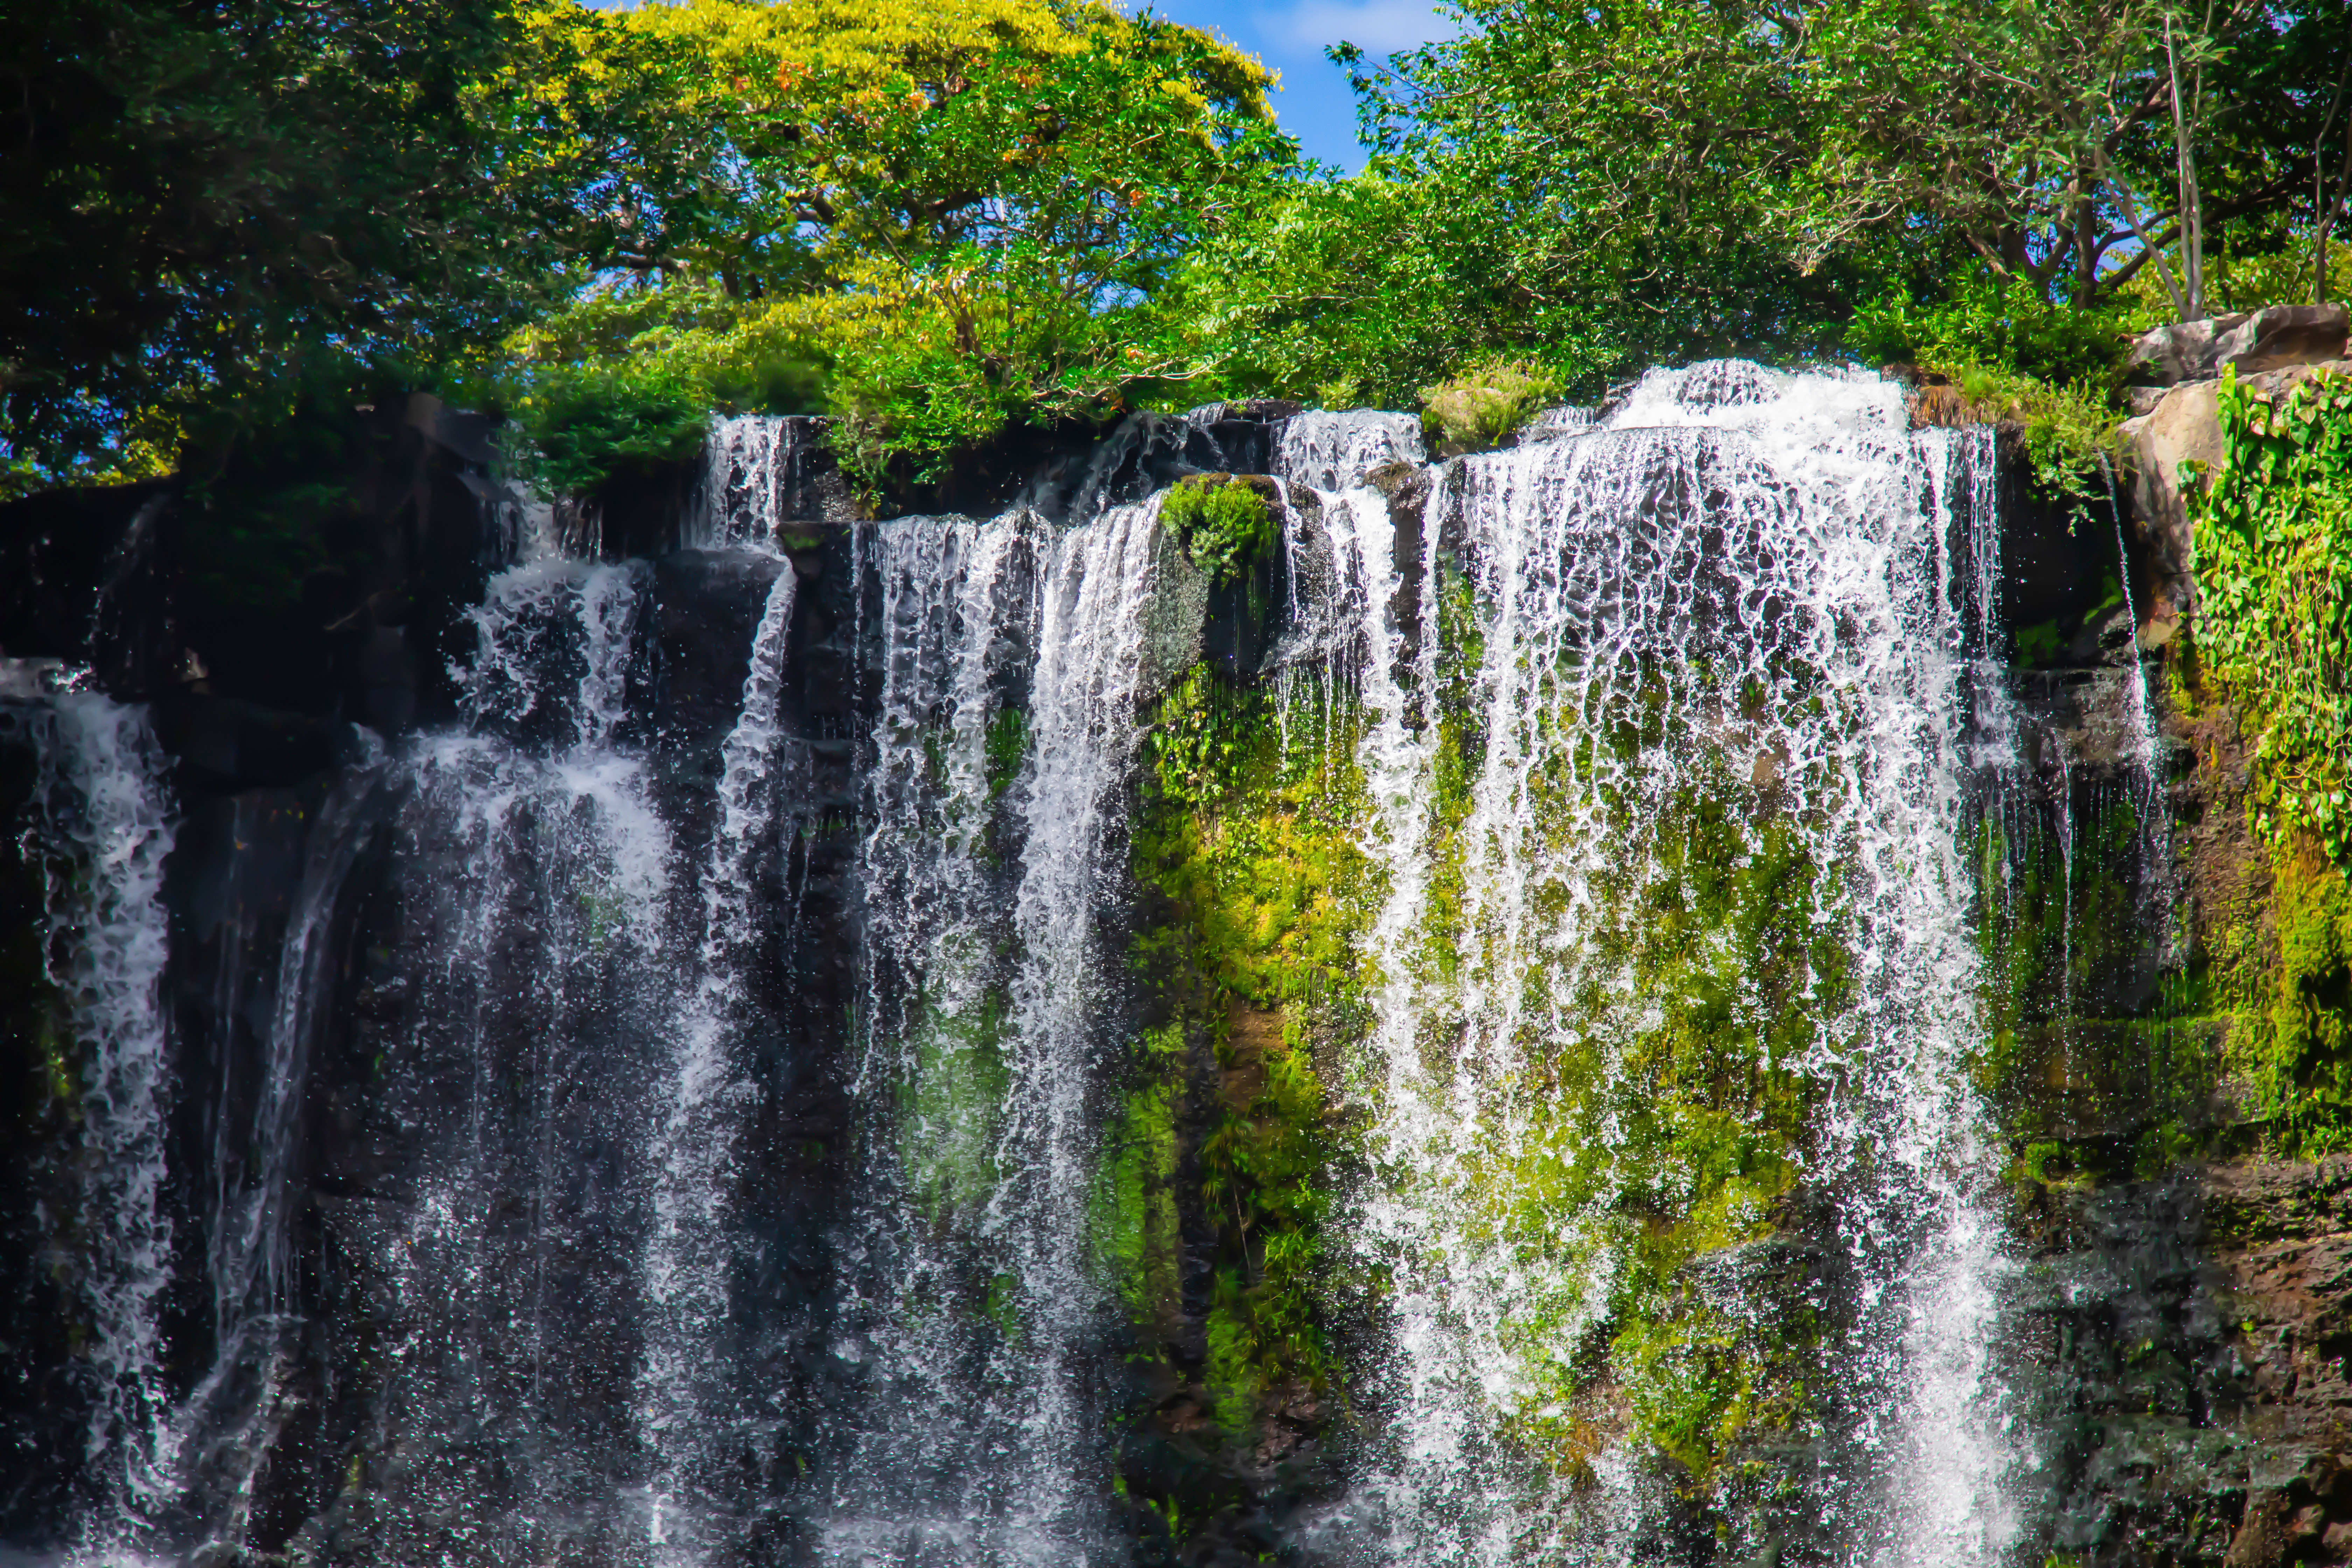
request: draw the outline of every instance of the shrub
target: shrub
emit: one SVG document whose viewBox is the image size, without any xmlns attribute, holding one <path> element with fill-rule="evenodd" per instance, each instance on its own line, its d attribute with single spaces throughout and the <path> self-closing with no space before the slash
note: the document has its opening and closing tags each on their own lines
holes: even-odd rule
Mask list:
<svg viewBox="0 0 2352 1568">
<path fill-rule="evenodd" d="M 1224 474 L 1189 478 L 1172 489 L 1161 505 L 1160 522 L 1196 566 L 1216 583 L 1232 582 L 1276 538 L 1276 526 L 1271 507 L 1255 489 Z"/>
<path fill-rule="evenodd" d="M 1444 382 L 1422 389 L 1424 430 L 1445 448 L 1457 451 L 1495 446 L 1562 393 L 1560 384 L 1549 370 L 1533 361 L 1496 359 L 1475 363 Z"/>
<path fill-rule="evenodd" d="M 1947 373 L 1974 366 L 2052 384 L 2103 380 L 2121 364 L 2132 330 L 2152 324 L 2146 304 L 2130 298 L 2090 310 L 2050 300 L 2030 280 L 2000 278 L 1980 265 L 1960 275 L 1944 297 L 1922 299 L 1900 286 L 1861 304 L 1847 330 L 1847 349 L 1865 363 L 1911 363 Z"/>
<path fill-rule="evenodd" d="M 617 478 L 651 473 L 698 456 L 705 441 L 709 420 L 710 392 L 699 378 L 658 362 L 648 368 L 562 367 L 539 375 L 514 412 L 538 451 L 521 463 L 528 476 L 543 493 L 593 494 Z"/>
</svg>

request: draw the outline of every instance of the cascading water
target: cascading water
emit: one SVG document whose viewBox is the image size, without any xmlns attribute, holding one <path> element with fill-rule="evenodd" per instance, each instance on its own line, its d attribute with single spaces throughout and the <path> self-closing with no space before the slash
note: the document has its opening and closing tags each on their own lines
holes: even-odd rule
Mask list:
<svg viewBox="0 0 2352 1568">
<path fill-rule="evenodd" d="M 1986 1373 L 1995 1257 L 1963 1080 L 1973 969 L 1958 837 L 1965 788 L 1962 601 L 1950 591 L 1951 496 L 1930 494 L 1926 460 L 1951 434 L 1908 435 L 1895 393 L 1876 384 L 1706 365 L 1653 376 L 1591 433 L 1455 464 L 1441 482 L 1437 525 L 1464 538 L 1469 574 L 1457 586 L 1482 645 L 1454 736 L 1471 771 L 1453 821 L 1379 835 L 1391 868 L 1369 1180 L 1354 1220 L 1354 1247 L 1395 1279 L 1393 1353 L 1386 1379 L 1392 1468 L 1333 1530 L 1391 1561 L 1491 1561 L 1633 1552 L 1645 1507 L 1604 1417 L 1577 1409 L 1570 1359 L 1580 1334 L 1658 1267 L 1598 1194 L 1643 1192 L 1718 1246 L 1757 1235 L 1778 1186 L 1834 1193 L 1851 1283 L 1836 1344 L 1822 1347 L 1833 1381 L 1814 1420 L 1828 1463 L 1803 1486 L 1814 1529 L 1847 1561 L 1992 1562 L 2007 1543 L 2006 1452 Z M 1744 1098 L 1785 1091 L 1806 1102 L 1801 1149 L 1772 1180 L 1707 1182 L 1707 1121 L 1730 1108 L 1705 1092 L 1670 1121 L 1649 1098 L 1678 1075 L 1675 1049 L 1727 1011 L 1721 1044 L 1747 1037 Z M 1696 847 L 1747 874 L 1808 879 L 1811 931 L 1781 950 L 1778 995 L 1738 942 L 1738 898 L 1676 949 L 1655 937 L 1696 914 L 1681 873 Z M 1765 1305 L 1735 1262 L 1715 1271 L 1679 1333 L 1723 1336 L 1727 1357 Z M 1568 1470 L 1600 1479 L 1597 1503 L 1578 1507 L 1513 1451 L 1532 1433 L 1570 1449 Z M 1459 879 L 1458 913 L 1424 904 L 1433 874 Z M 1381 724 L 1367 773 L 1392 773 L 1396 745 Z M 1427 799 L 1439 793 L 1426 772 L 1382 793 Z M 1786 1524 L 1746 1521 L 1762 1551 Z"/>
<path fill-rule="evenodd" d="M 866 547 L 878 594 L 872 637 L 881 674 L 860 859 L 868 912 L 861 969 L 862 1036 L 856 1085 L 864 1128 L 860 1195 L 850 1225 L 854 1313 L 840 1328 L 837 1352 L 861 1373 L 846 1458 L 827 1504 L 824 1554 L 830 1561 L 923 1563 L 1021 1560 L 1019 1495 L 1005 1465 L 1026 1455 L 1028 1387 L 1005 1323 L 1013 1258 L 987 1223 L 986 1205 L 997 1187 L 1007 1079 L 1006 1041 L 1015 830 L 1003 802 L 1025 756 L 1026 663 L 1036 635 L 1038 572 L 1053 546 L 1044 531 L 1018 513 L 984 525 L 960 519 L 908 519 L 870 529 Z"/>
<path fill-rule="evenodd" d="M 41 865 L 46 887 L 45 967 L 64 1005 L 63 1029 L 87 1056 L 79 1093 L 84 1155 L 78 1200 L 86 1260 L 79 1283 L 90 1334 L 85 1360 L 92 1409 L 83 1454 L 104 1503 L 80 1546 L 100 1554 L 133 1546 L 174 1459 L 159 1322 L 174 1232 L 163 1198 L 170 1074 L 162 986 L 169 942 L 161 886 L 173 836 L 166 760 L 142 711 L 91 694 L 59 696 L 33 719 L 41 772 L 26 845 Z"/>
<path fill-rule="evenodd" d="M 719 420 L 713 425 L 703 477 L 689 510 L 684 542 L 694 547 L 764 542 L 780 513 L 779 502 L 789 480 L 798 430 L 796 421 L 773 416 L 751 416 Z"/>
<path fill-rule="evenodd" d="M 1089 1248 L 1099 1108 L 1093 1102 L 1118 1043 L 1107 1034 L 1113 989 L 1099 927 L 1118 890 L 1117 798 L 1134 743 L 1156 539 L 1150 509 L 1125 506 L 1055 539 L 1021 512 L 988 523 L 914 518 L 876 527 L 868 551 L 880 608 L 874 636 L 881 676 L 862 863 L 867 900 L 859 1101 L 866 1120 L 863 1192 L 850 1224 L 857 1309 L 837 1349 L 865 1374 L 823 1535 L 827 1561 L 925 1565 L 1105 1562 L 1101 1410 L 1084 1362 L 1098 1350 L 1109 1292 Z"/>
<path fill-rule="evenodd" d="M 1018 1530 L 1042 1538 L 1024 1556 L 1042 1562 L 1047 1542 L 1083 1560 L 1094 1507 L 1073 1482 L 1099 1439 L 1088 1427 L 1081 1353 L 1104 1306 L 1104 1293 L 1087 1251 L 1088 1205 L 1094 1176 L 1092 1087 L 1114 1058 L 1100 1016 L 1113 994 L 1099 929 L 1123 847 L 1115 806 L 1137 739 L 1146 626 L 1158 542 L 1153 507 L 1119 507 L 1059 541 L 1044 574 L 1028 719 L 1031 750 L 1013 801 L 1023 836 L 1023 871 L 1012 915 L 1021 959 L 1011 985 L 1003 1125 L 994 1152 L 1000 1177 L 984 1222 L 1013 1260 L 1011 1315 L 1030 1345 L 1026 1373 L 1032 1406 L 1013 1468 Z"/>
<path fill-rule="evenodd" d="M 678 549 L 649 561 L 530 560 L 490 579 L 455 670 L 455 722 L 356 752 L 303 791 L 239 795 L 220 835 L 240 847 L 274 812 L 301 824 L 275 913 L 223 937 L 186 1213 L 163 1203 L 163 758 L 131 710 L 61 699 L 39 832 L 107 875 L 58 886 L 50 932 L 103 1089 L 83 1133 L 112 1184 L 91 1194 L 92 1465 L 126 1479 L 88 1535 L 100 1555 L 264 1552 L 320 1562 L 1038 1565 L 1181 1558 L 1190 1531 L 1332 1565 L 1795 1560 L 1868 1566 L 2001 1563 L 2039 1510 L 2026 1410 L 2006 1386 L 2013 1268 L 1990 1201 L 1969 1070 L 1980 1029 L 1976 817 L 2019 771 L 2000 643 L 1989 434 L 1911 430 L 1892 386 L 1714 363 L 1650 375 L 1613 411 L 1554 410 L 1509 449 L 1429 464 L 1411 416 L 1218 407 L 1139 424 L 1050 486 L 1064 510 L 824 526 L 804 490 L 805 421 L 721 420 Z M 1150 988 L 1144 937 L 1215 891 L 1156 880 L 1138 824 L 1197 808 L 1197 843 L 1245 827 L 1272 882 L 1307 840 L 1297 758 L 1318 748 L 1349 864 L 1249 905 L 1251 963 L 1292 962 L 1280 923 L 1311 902 L 1349 907 L 1316 973 L 1347 1005 L 1216 979 L 1194 1015 Z M 1281 552 L 1213 579 L 1141 489 L 1248 451 Z M 1323 1239 L 1249 1213 L 1252 1146 L 1274 1058 L 1321 1077 L 1315 1172 L 1284 1171 Z M 1280 777 L 1247 801 L 1156 795 L 1181 696 L 1213 748 L 1223 700 L 1268 716 Z M 1274 1233 L 1315 1265 L 1320 1326 L 1250 1340 Z M 174 1361 L 162 1349 L 174 1245 L 201 1328 Z M 238 860 L 225 909 L 273 874 Z"/>
<path fill-rule="evenodd" d="M 1420 463 L 1426 458 L 1418 421 L 1406 415 L 1371 411 L 1336 413 L 1307 411 L 1289 419 L 1283 426 L 1276 457 L 1276 472 L 1290 482 L 1329 493 L 1351 489 L 1374 470 L 1397 463 Z"/>
<path fill-rule="evenodd" d="M 728 1182 L 742 1105 L 751 1094 L 736 1047 L 749 1010 L 747 973 L 757 962 L 761 942 L 753 922 L 752 877 L 776 817 L 784 770 L 780 753 L 780 689 L 799 579 L 788 566 L 772 581 L 754 637 L 739 719 L 722 746 L 717 816 L 703 884 L 698 973 L 677 1055 L 671 1096 L 650 1152 L 655 1188 L 653 1226 L 643 1270 L 650 1310 L 640 1384 L 640 1426 L 657 1456 L 649 1532 L 658 1563 L 700 1562 L 706 1517 L 725 1507 L 723 1484 L 710 1471 L 726 1445 L 709 1440 L 740 1423 L 720 1335 L 730 1283 Z"/>
<path fill-rule="evenodd" d="M 397 910 L 385 920 L 395 957 L 365 1004 L 386 1016 L 381 1072 L 396 1089 L 380 1137 L 428 1174 L 381 1236 L 391 1257 L 383 1405 L 394 1426 L 435 1437 L 411 1443 L 381 1487 L 388 1500 L 377 1539 L 394 1551 L 498 1560 L 633 1533 L 636 1434 L 623 1380 L 643 1329 L 627 1259 L 646 1224 L 646 1175 L 635 1165 L 651 1133 L 644 1086 L 659 1074 L 661 1041 L 676 1034 L 677 998 L 658 976 L 677 953 L 675 833 L 660 811 L 647 760 L 615 740 L 643 614 L 643 569 L 542 560 L 497 579 L 476 621 L 478 646 L 466 689 L 470 731 L 423 739 L 400 762 L 391 846 Z M 468 1518 L 459 1499 L 492 1500 Z"/>
</svg>

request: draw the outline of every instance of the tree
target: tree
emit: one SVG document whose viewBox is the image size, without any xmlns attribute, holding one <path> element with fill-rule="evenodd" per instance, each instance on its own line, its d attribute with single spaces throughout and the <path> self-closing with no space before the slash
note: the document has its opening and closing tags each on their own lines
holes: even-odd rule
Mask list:
<svg viewBox="0 0 2352 1568">
<path fill-rule="evenodd" d="M 87 471 L 168 465 L 188 418 L 255 404 L 298 362 L 446 358 L 494 340 L 616 244 L 609 174 L 647 97 L 613 84 L 657 79 L 648 47 L 606 19 L 560 0 L 65 0 L 0 10 L 0 438 L 17 488 Z M 630 149 L 643 182 L 669 174 L 660 156 Z M 600 90 L 567 93 L 593 61 Z"/>
<path fill-rule="evenodd" d="M 1465 0 L 1465 34 L 1360 74 L 1370 135 L 1431 177 L 1472 193 L 1501 188 L 1523 209 L 1522 266 L 1565 287 L 1705 289 L 1718 276 L 1784 337 L 1810 313 L 1851 308 L 1842 268 L 1856 278 L 1948 271 L 1961 256 L 2079 309 L 2097 309 L 2175 247 L 2196 256 L 2202 231 L 2243 216 L 2309 224 L 2314 147 L 2326 127 L 2327 89 L 2352 47 L 2352 7 L 2344 0 L 2219 0 L 2201 13 L 2148 0 L 1649 0 L 1573 5 L 1559 0 Z M 2200 303 L 2173 285 L 2183 310 Z"/>
<path fill-rule="evenodd" d="M 632 12 L 626 25 L 684 59 L 671 116 L 710 127 L 719 151 L 702 166 L 695 214 L 631 251 L 627 275 L 516 341 L 526 381 L 553 368 L 654 353 L 689 363 L 712 382 L 758 383 L 757 365 L 803 360 L 822 365 L 847 458 L 867 479 L 932 476 L 950 455 L 1020 419 L 1036 423 L 1113 413 L 1135 387 L 1178 368 L 1146 350 L 1145 313 L 1185 256 L 1296 169 L 1296 150 L 1273 124 L 1263 68 L 1198 31 L 1100 5 L 1001 0 L 867 5 L 845 0 L 693 0 Z"/>
</svg>

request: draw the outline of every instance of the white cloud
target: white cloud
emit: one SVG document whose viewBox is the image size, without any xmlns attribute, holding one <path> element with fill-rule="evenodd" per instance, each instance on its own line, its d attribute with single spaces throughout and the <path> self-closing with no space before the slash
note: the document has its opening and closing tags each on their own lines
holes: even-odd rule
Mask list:
<svg viewBox="0 0 2352 1568">
<path fill-rule="evenodd" d="M 1267 19 L 1268 30 L 1284 32 L 1299 46 L 1316 50 L 1344 40 L 1357 45 L 1372 56 L 1382 56 L 1455 36 L 1459 26 L 1453 18 L 1437 15 L 1433 0 L 1301 0 L 1286 17 Z"/>
</svg>

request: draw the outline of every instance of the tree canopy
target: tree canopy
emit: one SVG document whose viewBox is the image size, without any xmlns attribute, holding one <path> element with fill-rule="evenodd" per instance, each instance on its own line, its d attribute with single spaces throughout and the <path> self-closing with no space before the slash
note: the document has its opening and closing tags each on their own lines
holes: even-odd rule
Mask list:
<svg viewBox="0 0 2352 1568">
<path fill-rule="evenodd" d="M 604 174 L 645 106 L 623 91 L 592 98 L 562 89 L 585 74 L 639 80 L 629 35 L 562 0 L 252 0 L 209 5 L 167 0 L 69 0 L 0 11 L 0 419 L 11 466 L 57 475 L 168 457 L 186 418 L 261 399 L 321 346 L 374 358 L 428 357 L 495 339 L 562 296 L 565 269 L 612 247 L 616 228 Z"/>
<path fill-rule="evenodd" d="M 1468 366 L 1507 361 L 1586 393 L 1649 362 L 1705 354 L 1930 359 L 2109 394 L 2125 331 L 2173 315 L 2343 291 L 2341 223 L 2352 167 L 2352 0 L 1461 0 L 1459 37 L 1378 62 L 1348 47 L 1373 160 L 1354 177 L 1307 166 L 1273 120 L 1265 68 L 1212 36 L 1095 0 L 656 0 L 623 12 L 552 0 L 74 0 L 0 14 L 0 436 L 10 489 L 161 471 L 327 383 L 388 378 L 492 402 L 556 448 L 567 422 L 604 420 L 646 453 L 689 449 L 710 406 L 829 411 L 855 472 L 934 475 L 1011 424 L 1104 419 L 1129 406 L 1253 393 L 1402 404 Z"/>
<path fill-rule="evenodd" d="M 518 342 L 525 367 L 576 364 L 623 350 L 744 388 L 810 384 L 772 367 L 811 366 L 826 384 L 825 405 L 845 416 L 853 458 L 873 472 L 897 462 L 932 466 L 1014 418 L 1046 420 L 1113 411 L 1130 386 L 1181 368 L 1150 354 L 1143 318 L 1169 276 L 1198 245 L 1252 213 L 1262 194 L 1296 173 L 1296 149 L 1273 123 L 1264 68 L 1200 32 L 1096 4 L 982 0 L 961 5 L 863 5 L 845 0 L 693 0 L 630 12 L 625 26 L 680 60 L 675 114 L 710 133 L 720 150 L 658 235 L 625 254 L 625 272 Z"/>
</svg>

